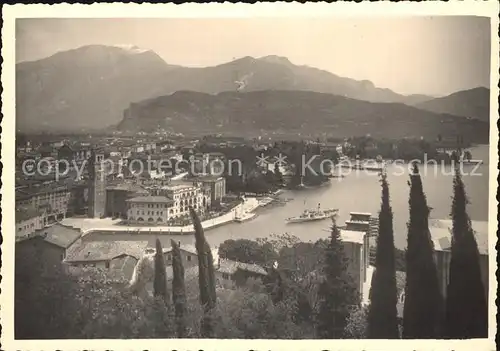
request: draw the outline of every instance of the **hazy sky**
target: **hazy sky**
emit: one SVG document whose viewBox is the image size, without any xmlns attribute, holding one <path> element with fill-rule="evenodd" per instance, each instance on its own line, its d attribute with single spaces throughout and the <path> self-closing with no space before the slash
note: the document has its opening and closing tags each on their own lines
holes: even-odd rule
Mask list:
<svg viewBox="0 0 500 351">
<path fill-rule="evenodd" d="M 488 18 L 474 17 L 418 17 L 375 19 L 357 17 L 348 19 L 186 19 L 27 19 L 17 20 L 16 31 L 16 62 L 43 58 L 56 52 L 91 44 L 132 44 L 156 51 L 167 63 L 191 66 L 212 66 L 245 56 L 259 57 L 272 54 L 288 57 L 294 64 L 303 64 L 327 70 L 338 75 L 360 80 L 367 79 L 380 87 L 388 88 L 403 94 L 417 93 L 442 95 L 479 86 L 489 86 L 490 54 L 490 26 Z"/>
</svg>

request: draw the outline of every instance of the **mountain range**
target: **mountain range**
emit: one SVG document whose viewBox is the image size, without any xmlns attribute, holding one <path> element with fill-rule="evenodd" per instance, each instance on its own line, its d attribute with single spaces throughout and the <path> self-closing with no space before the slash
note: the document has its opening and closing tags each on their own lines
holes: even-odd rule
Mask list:
<svg viewBox="0 0 500 351">
<path fill-rule="evenodd" d="M 193 68 L 168 64 L 153 51 L 132 47 L 121 47 L 98 45 L 91 45 L 67 51 L 60 52 L 41 60 L 17 63 L 16 68 L 16 129 L 24 131 L 56 130 L 75 131 L 82 129 L 130 125 L 130 104 L 145 106 L 140 102 L 160 96 L 162 101 L 167 101 L 196 96 L 194 104 L 201 109 L 205 109 L 198 99 L 214 102 L 219 109 L 231 110 L 229 106 L 220 106 L 221 103 L 235 104 L 225 97 L 236 95 L 227 92 L 246 93 L 264 91 L 269 93 L 249 94 L 251 102 L 259 95 L 266 100 L 261 110 L 274 111 L 278 116 L 289 110 L 284 101 L 275 104 L 267 99 L 277 91 L 294 91 L 308 106 L 315 100 L 334 100 L 341 104 L 350 104 L 344 109 L 356 111 L 355 104 L 362 110 L 367 107 L 379 109 L 394 103 L 412 105 L 431 111 L 475 118 L 479 116 L 470 111 L 477 111 L 482 117 L 488 109 L 489 100 L 479 99 L 466 99 L 462 97 L 460 101 L 471 101 L 475 107 L 466 106 L 458 107 L 445 98 L 437 99 L 423 95 L 401 95 L 390 90 L 377 87 L 370 81 L 362 81 L 341 77 L 329 72 L 311 67 L 295 65 L 286 58 L 272 55 L 260 58 L 246 57 L 213 67 Z M 331 94 L 337 97 L 302 93 L 306 91 Z M 276 93 L 281 97 L 293 98 L 294 94 Z M 265 112 L 270 120 L 281 118 Z M 275 106 L 282 106 L 283 111 L 276 111 Z M 193 120 L 197 114 L 184 117 Z M 383 103 L 376 107 L 367 103 Z M 128 108 L 128 117 L 124 119 L 124 112 Z M 307 117 L 314 120 L 314 114 Z M 170 99 L 162 96 L 173 95 Z M 243 111 L 242 115 L 252 115 Z M 334 108 L 342 110 L 341 105 Z M 391 116 L 389 107 L 387 117 Z M 403 110 L 409 106 L 400 106 Z M 180 110 L 177 114 L 186 114 Z M 193 91 L 191 95 L 185 91 Z"/>
<path fill-rule="evenodd" d="M 438 113 L 446 113 L 469 118 L 476 118 L 488 122 L 490 118 L 489 104 L 490 96 L 490 90 L 483 87 L 479 87 L 473 89 L 457 92 L 447 96 L 420 102 L 415 105 L 416 107 Z"/>
<path fill-rule="evenodd" d="M 130 132 L 151 132 L 162 129 L 178 132 L 204 134 L 216 132 L 244 136 L 270 135 L 293 136 L 313 136 L 326 135 L 334 137 L 357 136 L 369 134 L 378 138 L 402 138 L 407 137 L 435 139 L 440 133 L 442 136 L 465 135 L 467 140 L 480 143 L 488 140 L 489 124 L 482 121 L 444 114 L 437 114 L 400 103 L 375 103 L 329 94 L 305 91 L 266 90 L 250 92 L 223 92 L 216 95 L 189 91 L 182 91 L 133 104 L 125 111 L 124 118 L 117 126 L 118 130 Z"/>
</svg>

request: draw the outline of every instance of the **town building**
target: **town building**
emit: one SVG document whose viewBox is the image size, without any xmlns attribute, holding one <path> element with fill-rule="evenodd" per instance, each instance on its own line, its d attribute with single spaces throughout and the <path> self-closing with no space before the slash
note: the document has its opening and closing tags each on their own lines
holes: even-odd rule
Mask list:
<svg viewBox="0 0 500 351">
<path fill-rule="evenodd" d="M 102 218 L 105 216 L 106 204 L 106 177 L 105 170 L 103 166 L 104 156 L 103 154 L 96 154 L 92 151 L 92 155 L 89 160 L 88 167 L 89 178 L 88 185 L 89 188 L 88 193 L 88 216 L 91 218 Z"/>
<path fill-rule="evenodd" d="M 167 225 L 168 220 L 175 215 L 174 205 L 175 201 L 165 196 L 155 196 L 149 195 L 147 196 L 140 196 L 131 198 L 126 200 L 127 204 L 127 219 L 128 223 L 133 224 Z"/>
<path fill-rule="evenodd" d="M 25 237 L 31 235 L 36 231 L 44 227 L 44 214 L 41 212 L 30 206 L 31 207 L 24 207 L 16 208 L 15 218 L 16 224 L 16 238 L 21 237 Z"/>
<path fill-rule="evenodd" d="M 198 267 L 198 258 L 197 251 L 194 245 L 180 244 L 182 243 L 178 242 L 179 249 L 183 266 L 186 269 L 193 267 Z M 163 247 L 164 260 L 167 267 L 172 265 L 173 260 L 172 255 L 172 247 Z M 156 252 L 155 248 L 155 244 L 156 240 L 149 241 L 149 246 L 146 250 L 146 254 L 153 254 Z"/>
<path fill-rule="evenodd" d="M 182 262 L 185 269 L 198 266 L 198 255 L 195 246 L 182 244 L 179 241 L 179 249 L 181 256 Z M 167 267 L 172 265 L 172 247 L 164 249 L 164 254 L 165 260 Z"/>
<path fill-rule="evenodd" d="M 452 220 L 440 219 L 438 220 L 432 220 L 430 223 L 431 236 L 433 240 L 435 252 L 435 259 L 440 289 L 444 299 L 446 297 L 447 286 L 449 282 L 449 273 L 451 257 L 451 240 Z M 485 289 L 486 299 L 488 301 L 489 277 L 488 236 L 488 221 L 471 221 L 472 228 L 475 232 L 476 242 L 477 242 L 480 256 L 479 261 L 481 272 L 481 278 Z"/>
<path fill-rule="evenodd" d="M 207 189 L 203 187 L 197 182 L 171 181 L 165 185 L 151 187 L 150 191 L 152 195 L 169 197 L 168 198 L 174 201 L 173 205 L 169 212 L 169 218 L 179 218 L 185 216 L 189 216 L 189 207 L 192 206 L 197 211 L 202 214 L 211 206 L 211 195 Z"/>
<path fill-rule="evenodd" d="M 36 150 L 36 151 L 40 156 L 42 158 L 51 158 L 56 159 L 58 156 L 57 149 L 53 146 L 49 144 L 41 144 Z"/>
<path fill-rule="evenodd" d="M 363 294 L 368 294 L 371 281 L 371 275 L 373 272 L 373 267 L 370 267 L 370 250 L 378 234 L 378 218 L 371 217 L 371 213 L 351 212 L 349 220 L 345 222 L 344 228 L 340 229 L 340 238 L 343 243 L 344 253 L 348 261 L 348 272 L 354 280 L 356 284 L 356 288 L 363 300 L 367 300 L 367 296 Z"/>
<path fill-rule="evenodd" d="M 65 218 L 68 210 L 68 205 L 71 195 L 67 186 L 57 183 L 41 184 L 40 183 L 17 188 L 15 198 L 16 204 L 16 208 L 30 207 L 43 214 L 43 225 Z"/>
<path fill-rule="evenodd" d="M 65 226 L 59 223 L 56 223 L 36 231 L 26 236 L 20 237 L 16 237 L 16 256 L 30 253 L 33 254 L 36 252 L 42 257 L 48 257 L 48 261 L 55 263 L 61 263 L 65 258 L 68 250 L 81 236 L 81 232 L 77 229 Z"/>
<path fill-rule="evenodd" d="M 262 267 L 258 265 L 239 262 L 226 259 L 219 259 L 215 269 L 215 277 L 217 286 L 229 289 L 233 289 L 244 285 L 249 278 L 261 279 L 267 275 L 267 271 Z"/>
<path fill-rule="evenodd" d="M 111 184 L 107 185 L 106 190 L 106 216 L 110 217 L 126 219 L 128 218 L 129 203 L 126 201 L 133 198 L 144 196 L 146 196 L 150 193 L 148 191 L 138 184 L 130 182 L 123 182 L 123 181 L 115 184 Z"/>
<path fill-rule="evenodd" d="M 76 164 L 80 164 L 87 160 L 91 157 L 91 151 L 90 147 L 77 144 L 71 146 L 67 144 L 63 144 L 58 150 L 58 160 L 65 160 L 69 162 L 75 162 Z"/>
<path fill-rule="evenodd" d="M 257 279 L 261 279 L 267 275 L 267 271 L 262 267 L 258 265 L 239 262 L 226 259 L 219 259 L 215 271 L 216 282 L 217 286 L 228 289 L 232 289 L 243 286 L 249 278 Z"/>
<path fill-rule="evenodd" d="M 372 217 L 371 213 L 357 212 L 350 212 L 350 220 L 345 222 L 345 229 L 351 231 L 357 231 L 365 233 L 363 237 L 363 259 L 365 274 L 365 280 L 366 278 L 366 270 L 370 263 L 370 250 L 376 246 L 376 238 L 378 234 L 378 218 Z"/>
<path fill-rule="evenodd" d="M 68 216 L 79 215 L 85 215 L 88 210 L 88 186 L 86 182 L 82 180 L 78 181 L 74 181 L 68 186 L 70 193 L 70 197 L 68 205 Z"/>
<path fill-rule="evenodd" d="M 144 254 L 147 245 L 147 241 L 95 241 L 77 240 L 67 251 L 66 256 L 63 262 L 71 266 L 82 267 L 92 267 L 104 269 L 109 269 L 116 266 L 125 265 L 134 267 L 137 262 Z M 131 261 L 131 263 L 124 262 Z M 130 259 L 126 257 L 131 257 Z"/>
<path fill-rule="evenodd" d="M 365 240 L 366 232 L 360 231 L 341 229 L 340 232 L 340 237 L 343 244 L 344 255 L 348 260 L 347 271 L 355 282 L 357 291 L 361 295 L 363 289 L 363 285 L 367 278 L 367 271 L 368 263 L 365 257 L 366 248 L 365 247 Z"/>
<path fill-rule="evenodd" d="M 200 183 L 204 188 L 209 190 L 210 196 L 210 200 L 211 206 L 220 205 L 223 199 L 226 195 L 226 180 L 224 177 L 210 176 L 202 176 L 204 177 L 199 177 L 194 180 Z"/>
<path fill-rule="evenodd" d="M 85 282 L 93 282 L 96 278 L 96 274 L 101 277 L 103 276 L 106 278 L 101 282 L 104 284 L 113 286 L 119 288 L 128 285 L 133 275 L 136 265 L 139 260 L 135 257 L 127 255 L 122 255 L 109 260 L 109 268 L 104 269 L 87 265 L 65 265 L 68 272 L 79 280 Z"/>
</svg>

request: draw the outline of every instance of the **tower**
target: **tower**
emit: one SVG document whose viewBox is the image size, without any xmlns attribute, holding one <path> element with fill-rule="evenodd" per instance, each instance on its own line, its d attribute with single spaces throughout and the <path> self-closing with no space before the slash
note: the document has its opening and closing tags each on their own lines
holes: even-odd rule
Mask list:
<svg viewBox="0 0 500 351">
<path fill-rule="evenodd" d="M 104 155 L 95 153 L 93 149 L 88 164 L 88 172 L 89 176 L 88 187 L 89 187 L 88 194 L 88 218 L 102 218 L 105 216 L 106 198 L 106 177 L 103 163 L 104 159 Z"/>
</svg>

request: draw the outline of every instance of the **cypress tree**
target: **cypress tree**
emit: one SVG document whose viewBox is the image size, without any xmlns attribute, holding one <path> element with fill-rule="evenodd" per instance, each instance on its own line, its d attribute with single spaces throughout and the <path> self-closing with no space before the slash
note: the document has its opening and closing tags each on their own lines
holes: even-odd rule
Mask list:
<svg viewBox="0 0 500 351">
<path fill-rule="evenodd" d="M 182 259 L 179 247 L 175 241 L 171 239 L 172 251 L 172 264 L 173 274 L 172 289 L 173 301 L 175 312 L 177 335 L 178 338 L 183 338 L 187 336 L 186 325 L 186 296 L 184 276 L 184 268 L 182 263 Z"/>
<path fill-rule="evenodd" d="M 329 339 L 342 338 L 344 335 L 344 331 L 352 307 L 359 304 L 359 296 L 356 291 L 353 281 L 347 271 L 347 260 L 344 254 L 343 247 L 340 237 L 340 232 L 333 219 L 331 231 L 330 241 L 325 249 L 323 267 L 323 280 L 320 284 L 318 291 L 319 308 L 317 314 L 317 326 L 316 331 L 319 338 Z"/>
<path fill-rule="evenodd" d="M 468 202 L 459 168 L 457 167 L 453 184 L 454 192 L 451 215 L 453 224 L 452 231 L 451 259 L 449 273 L 449 282 L 447 288 L 447 294 L 445 320 L 445 337 L 454 339 L 469 338 L 486 338 L 488 331 L 488 310 L 484 286 L 482 281 L 479 260 L 479 251 L 466 208 Z"/>
<path fill-rule="evenodd" d="M 172 328 L 170 318 L 169 301 L 169 297 L 167 285 L 166 268 L 163 253 L 162 246 L 158 238 L 156 241 L 156 250 L 154 258 L 154 279 L 153 284 L 154 292 L 153 311 L 154 325 L 153 336 L 159 338 L 166 338 L 172 336 Z"/>
<path fill-rule="evenodd" d="M 154 296 L 162 298 L 167 304 L 169 298 L 168 294 L 166 274 L 166 267 L 164 259 L 162 247 L 159 239 L 156 239 L 156 251 L 154 259 L 154 272 L 155 270 L 154 277 Z"/>
<path fill-rule="evenodd" d="M 189 209 L 191 217 L 193 221 L 195 240 L 195 244 L 198 256 L 199 278 L 200 301 L 204 308 L 204 317 L 202 321 L 202 337 L 213 337 L 212 313 L 216 302 L 215 277 L 212 253 L 204 235 L 204 231 L 199 218 L 193 208 L 191 206 Z"/>
<path fill-rule="evenodd" d="M 403 318 L 403 338 L 418 339 L 435 338 L 439 337 L 439 326 L 442 297 L 440 293 L 434 256 L 434 250 L 429 229 L 428 217 L 430 212 L 423 189 L 422 183 L 417 164 L 413 163 L 413 173 L 409 176 L 411 181 L 410 190 L 409 207 L 410 217 L 408 227 L 408 241 L 406 255 L 406 276 L 405 299 Z"/>
<path fill-rule="evenodd" d="M 395 272 L 395 254 L 393 228 L 393 216 L 389 196 L 389 187 L 387 181 L 387 177 L 384 172 L 381 179 L 382 187 L 382 200 L 381 209 L 379 213 L 379 233 L 377 239 L 376 258 L 375 262 L 376 274 L 373 276 L 370 294 L 371 303 L 368 315 L 368 338 L 375 339 L 392 339 L 399 338 L 399 333 L 397 315 L 397 290 Z"/>
</svg>

